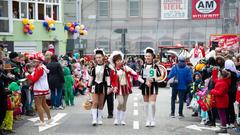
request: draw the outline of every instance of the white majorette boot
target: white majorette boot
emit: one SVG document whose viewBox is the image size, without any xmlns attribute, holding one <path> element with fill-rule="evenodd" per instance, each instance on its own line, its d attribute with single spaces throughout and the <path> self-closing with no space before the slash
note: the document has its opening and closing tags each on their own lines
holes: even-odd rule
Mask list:
<svg viewBox="0 0 240 135">
<path fill-rule="evenodd" d="M 121 125 L 126 125 L 125 120 L 125 112 L 123 111 L 121 111 L 120 116 Z"/>
<path fill-rule="evenodd" d="M 155 102 L 150 102 L 150 107 L 151 108 L 150 111 L 151 109 L 150 113 L 151 111 L 150 116 L 151 125 L 149 126 L 154 127 L 155 127 L 156 123 L 155 122 Z"/>
<path fill-rule="evenodd" d="M 99 110 L 98 108 L 98 115 L 97 119 L 98 121 L 98 125 L 102 125 L 103 124 L 102 117 L 102 110 Z"/>
<path fill-rule="evenodd" d="M 95 126 L 97 125 L 97 109 L 92 109 L 92 125 Z"/>
<path fill-rule="evenodd" d="M 120 123 L 120 111 L 118 109 L 116 112 L 116 117 L 114 123 L 114 125 L 119 125 Z"/>
<path fill-rule="evenodd" d="M 145 126 L 148 127 L 150 127 L 151 123 L 149 113 L 149 102 L 145 102 L 145 106 L 146 118 L 146 122 Z"/>
</svg>

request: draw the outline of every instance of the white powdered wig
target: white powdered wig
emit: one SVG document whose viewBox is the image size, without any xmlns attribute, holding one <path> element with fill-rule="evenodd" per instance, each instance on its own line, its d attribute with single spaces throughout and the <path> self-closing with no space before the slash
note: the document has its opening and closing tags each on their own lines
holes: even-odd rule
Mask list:
<svg viewBox="0 0 240 135">
<path fill-rule="evenodd" d="M 148 54 L 148 50 L 151 50 L 155 56 L 155 50 L 153 48 L 149 47 L 148 47 L 144 50 L 144 54 L 145 56 L 147 52 Z"/>
<path fill-rule="evenodd" d="M 96 48 L 98 49 L 94 49 L 94 54 L 96 55 L 98 51 L 101 51 L 104 56 L 105 56 L 105 53 L 103 49 L 101 48 Z"/>
<path fill-rule="evenodd" d="M 122 58 L 122 61 L 124 61 L 124 54 L 120 51 L 113 51 L 110 56 L 109 59 L 109 63 L 110 61 L 111 65 L 115 65 L 113 61 L 113 57 L 116 55 L 119 55 L 119 53 Z"/>
</svg>

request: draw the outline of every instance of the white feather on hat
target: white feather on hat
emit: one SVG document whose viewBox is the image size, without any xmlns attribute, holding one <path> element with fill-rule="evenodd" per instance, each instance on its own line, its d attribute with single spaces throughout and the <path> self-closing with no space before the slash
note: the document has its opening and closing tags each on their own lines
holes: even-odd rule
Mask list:
<svg viewBox="0 0 240 135">
<path fill-rule="evenodd" d="M 101 51 L 103 54 L 104 56 L 105 54 L 105 53 L 103 49 L 101 48 L 96 48 L 98 49 L 94 49 L 94 53 L 96 56 L 97 51 Z"/>
<path fill-rule="evenodd" d="M 144 55 L 146 55 L 147 51 L 148 50 L 152 50 L 152 51 L 155 56 L 155 50 L 153 48 L 149 47 L 147 47 L 144 51 Z"/>
<path fill-rule="evenodd" d="M 122 58 L 122 62 L 124 59 L 124 54 L 120 51 L 113 51 L 110 56 L 109 58 L 109 62 L 113 65 L 114 65 L 113 58 L 115 55 L 119 55 L 119 53 Z"/>
</svg>

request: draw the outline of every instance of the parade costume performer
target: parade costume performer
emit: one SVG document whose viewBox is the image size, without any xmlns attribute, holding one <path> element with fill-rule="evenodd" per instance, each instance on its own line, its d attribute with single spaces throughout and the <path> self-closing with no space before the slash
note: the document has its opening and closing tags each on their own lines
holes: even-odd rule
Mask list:
<svg viewBox="0 0 240 135">
<path fill-rule="evenodd" d="M 129 67 L 128 66 L 123 64 L 124 60 L 124 56 L 122 52 L 118 51 L 114 51 L 110 56 L 109 60 L 113 67 L 113 69 L 111 69 L 111 79 L 113 90 L 113 91 L 116 95 L 117 101 L 118 99 L 118 104 L 116 113 L 115 117 L 116 116 L 114 123 L 116 125 L 120 125 L 118 124 L 125 125 L 125 120 L 126 106 L 128 97 L 132 92 L 132 85 L 130 79 L 131 76 L 138 77 L 137 73 Z"/>
<path fill-rule="evenodd" d="M 46 113 L 48 118 L 47 124 L 51 123 L 52 120 L 51 117 L 49 108 L 46 102 L 46 98 L 45 96 L 49 94 L 49 88 L 47 76 L 47 73 L 49 73 L 49 71 L 46 67 L 46 66 L 41 63 L 44 61 L 44 56 L 40 53 L 36 53 L 33 60 L 35 67 L 34 73 L 30 74 L 28 72 L 24 74 L 33 84 L 33 89 L 35 102 L 37 110 L 40 120 L 40 122 L 35 124 L 35 126 L 43 126 L 47 123 L 44 122 L 44 116 L 43 109 Z"/>
<path fill-rule="evenodd" d="M 92 114 L 92 125 L 94 126 L 103 124 L 102 118 L 103 104 L 105 96 L 111 87 L 110 82 L 110 71 L 108 66 L 104 64 L 104 62 L 105 52 L 101 49 L 95 49 L 94 51 L 95 55 L 95 59 L 96 65 L 91 69 L 90 73 L 90 77 L 88 85 L 88 89 L 89 87 L 91 94 L 92 92 L 92 110 L 91 108 Z"/>
<path fill-rule="evenodd" d="M 155 64 L 153 64 L 153 60 L 155 57 L 155 52 L 153 48 L 148 47 L 144 50 L 145 60 L 145 64 L 142 66 L 140 74 L 142 79 L 143 80 L 137 79 L 142 83 L 140 86 L 144 100 L 146 113 L 147 120 L 146 121 L 146 127 L 154 127 L 155 125 L 155 113 L 156 109 L 155 105 L 157 97 L 158 91 L 158 81 L 162 80 L 161 79 L 161 73 L 159 67 Z M 144 75 L 144 72 L 147 71 L 151 70 L 154 71 L 155 75 L 152 77 L 148 77 Z"/>
</svg>

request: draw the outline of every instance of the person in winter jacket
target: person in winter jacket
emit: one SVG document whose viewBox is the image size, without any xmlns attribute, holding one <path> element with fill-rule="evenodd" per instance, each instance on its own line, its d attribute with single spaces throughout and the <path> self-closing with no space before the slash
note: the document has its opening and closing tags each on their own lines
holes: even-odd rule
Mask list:
<svg viewBox="0 0 240 135">
<path fill-rule="evenodd" d="M 234 108 L 234 103 L 236 99 L 237 83 L 238 78 L 237 77 L 237 72 L 236 67 L 233 61 L 229 59 L 225 61 L 225 63 L 224 68 L 228 71 L 230 72 L 231 76 L 231 82 L 228 92 L 229 100 L 229 104 L 226 114 L 227 112 L 227 124 L 228 124 L 227 126 L 232 128 L 234 127 L 235 119 L 236 121 L 236 116 Z"/>
<path fill-rule="evenodd" d="M 192 82 L 192 72 L 188 66 L 186 66 L 185 62 L 185 58 L 183 57 L 179 57 L 178 60 L 178 64 L 176 65 L 172 68 L 168 77 L 168 79 L 175 77 L 177 78 L 178 82 L 176 87 L 172 88 L 171 106 L 171 114 L 170 114 L 173 119 L 175 116 L 175 102 L 177 94 L 179 95 L 179 118 L 183 118 L 184 117 L 183 113 L 183 109 L 185 94 L 188 87 L 188 84 Z"/>
<path fill-rule="evenodd" d="M 40 120 L 39 123 L 35 123 L 36 126 L 44 126 L 45 124 L 43 110 L 46 112 L 48 118 L 47 122 L 48 124 L 52 122 L 52 121 L 49 108 L 46 102 L 46 98 L 45 96 L 49 94 L 49 88 L 47 75 L 49 72 L 45 65 L 42 64 L 43 60 L 44 60 L 44 56 L 40 54 L 36 53 L 33 61 L 35 66 L 35 68 L 34 73 L 31 74 L 27 72 L 26 71 L 25 76 L 33 83 L 33 87 L 34 97 L 35 103 Z"/>
<path fill-rule="evenodd" d="M 12 81 L 13 81 L 8 75 L 7 76 L 3 70 L 3 62 L 4 61 L 0 60 L 0 109 L 1 107 L 0 112 L 0 126 L 1 126 L 3 122 L 7 112 L 7 99 L 9 94 L 11 94 L 11 91 L 6 91 L 5 89 L 5 85 Z M 0 129 L 0 135 L 3 135 L 4 134 L 1 128 Z"/>
<path fill-rule="evenodd" d="M 212 72 L 212 78 L 215 84 L 215 88 L 210 91 L 210 94 L 214 95 L 215 99 L 215 103 L 221 122 L 221 126 L 222 126 L 220 130 L 216 131 L 216 133 L 227 133 L 226 124 L 227 124 L 226 113 L 226 109 L 228 108 L 229 102 L 228 93 L 230 82 L 230 73 L 228 71 L 224 70 L 220 70 L 220 76 L 218 79 L 218 72 L 217 68 L 214 68 Z"/>
<path fill-rule="evenodd" d="M 65 93 L 64 97 L 66 105 L 69 106 L 69 101 L 70 103 L 73 107 L 74 103 L 74 99 L 73 90 L 74 80 L 72 76 L 69 68 L 68 67 L 64 67 L 64 81 L 65 79 L 64 88 L 64 95 Z"/>
<path fill-rule="evenodd" d="M 62 104 L 62 95 L 63 91 L 64 79 L 63 70 L 60 64 L 57 59 L 58 59 L 56 55 L 53 55 L 51 58 L 51 62 L 47 65 L 47 69 L 50 71 L 48 75 L 48 81 L 51 92 L 51 104 L 53 109 L 63 109 Z"/>
</svg>

